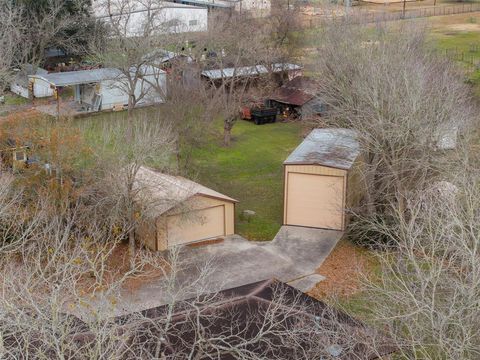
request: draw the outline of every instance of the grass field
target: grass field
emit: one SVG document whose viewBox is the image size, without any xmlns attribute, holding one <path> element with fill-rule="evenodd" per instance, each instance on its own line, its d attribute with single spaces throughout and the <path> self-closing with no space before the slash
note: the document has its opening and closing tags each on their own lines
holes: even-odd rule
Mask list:
<svg viewBox="0 0 480 360">
<path fill-rule="evenodd" d="M 279 123 L 257 126 L 252 123 L 244 121 L 238 121 L 233 130 L 233 139 L 231 147 L 227 148 L 220 145 L 221 134 L 215 139 L 203 147 L 194 151 L 193 169 L 199 174 L 197 180 L 203 184 L 239 200 L 236 209 L 236 232 L 241 235 L 251 240 L 271 240 L 279 229 L 282 223 L 283 189 L 283 179 L 282 164 L 288 155 L 301 141 L 301 126 L 297 123 Z M 256 215 L 249 222 L 241 216 L 242 212 L 247 209 L 255 211 Z"/>
<path fill-rule="evenodd" d="M 476 88 L 476 92 L 479 93 L 480 83 L 480 73 L 477 64 L 480 64 L 480 13 L 467 14 L 437 17 L 429 19 L 430 31 L 430 37 L 435 48 L 464 67 L 467 72 L 467 76 L 474 84 Z"/>
</svg>

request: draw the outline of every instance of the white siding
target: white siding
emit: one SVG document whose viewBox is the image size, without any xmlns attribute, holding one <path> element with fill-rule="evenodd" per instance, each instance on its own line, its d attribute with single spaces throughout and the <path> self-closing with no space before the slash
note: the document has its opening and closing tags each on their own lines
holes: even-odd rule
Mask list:
<svg viewBox="0 0 480 360">
<path fill-rule="evenodd" d="M 166 73 L 162 73 L 157 75 L 147 75 L 144 80 L 137 82 L 135 94 L 138 99 L 143 93 L 147 94 L 143 98 L 138 101 L 138 105 L 143 105 L 164 102 L 164 97 L 166 94 Z M 101 82 L 100 85 L 99 93 L 102 97 L 102 110 L 112 109 L 116 105 L 128 105 L 128 101 L 127 88 L 124 82 L 120 79 L 113 80 L 106 80 Z M 157 84 L 157 80 L 162 89 L 163 94 L 159 94 L 153 86 L 153 84 Z M 89 104 L 93 96 L 93 92 L 89 97 Z"/>
<path fill-rule="evenodd" d="M 10 90 L 14 93 L 20 96 L 28 99 L 29 97 L 29 92 L 28 88 L 25 87 L 14 82 L 10 84 Z"/>
<path fill-rule="evenodd" d="M 121 29 L 126 31 L 128 36 L 135 36 L 136 34 L 143 33 L 143 29 L 149 15 L 153 18 L 153 22 L 159 33 L 171 33 L 200 32 L 207 31 L 208 27 L 208 8 L 190 6 L 181 4 L 166 2 L 162 2 L 154 9 L 148 12 L 141 10 L 146 8 L 137 0 L 132 0 L 129 6 L 129 10 L 116 10 L 115 5 L 112 5 L 111 13 L 119 13 L 123 15 L 113 16 L 114 21 L 119 22 Z M 110 21 L 104 6 L 101 0 L 94 1 L 94 15 L 102 19 L 107 22 Z M 132 12 L 125 14 L 128 11 Z"/>
<path fill-rule="evenodd" d="M 260 17 L 269 16 L 271 8 L 271 4 L 270 0 L 242 0 L 236 4 L 236 10 L 240 12 L 250 12 L 253 17 Z"/>
<path fill-rule="evenodd" d="M 35 79 L 30 78 L 31 80 L 29 81 L 34 81 L 33 91 L 34 93 L 34 97 L 39 98 L 45 97 L 49 97 L 53 96 L 54 92 L 52 88 L 51 90 L 50 83 L 39 78 L 33 78 Z"/>
</svg>

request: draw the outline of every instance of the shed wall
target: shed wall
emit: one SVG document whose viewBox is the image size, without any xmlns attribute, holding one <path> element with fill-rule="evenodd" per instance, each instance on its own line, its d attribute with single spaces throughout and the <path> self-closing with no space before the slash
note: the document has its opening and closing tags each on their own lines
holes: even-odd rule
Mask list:
<svg viewBox="0 0 480 360">
<path fill-rule="evenodd" d="M 152 250 L 157 250 L 157 236 L 156 221 L 151 219 L 146 219 L 140 223 L 136 228 L 136 235 L 142 245 Z"/>
<path fill-rule="evenodd" d="M 10 90 L 14 93 L 24 98 L 29 98 L 29 89 L 17 83 L 13 82 L 12 82 L 10 86 Z"/>
<path fill-rule="evenodd" d="M 296 225 L 288 219 L 289 194 L 296 196 L 302 194 L 302 189 L 292 189 L 289 183 L 289 174 L 303 174 L 325 176 L 333 179 L 319 179 L 318 186 L 323 187 L 313 194 L 311 198 L 318 202 L 320 207 L 317 211 L 325 217 L 325 223 L 334 225 L 340 230 L 344 229 L 345 220 L 335 221 L 333 217 L 338 216 L 339 211 L 343 211 L 346 205 L 347 191 L 347 171 L 345 170 L 316 165 L 286 165 L 284 171 L 284 213 L 283 220 L 284 224 L 292 225 Z M 330 198 L 328 201 L 336 200 L 334 202 L 339 205 L 342 209 L 329 209 L 332 213 L 325 212 L 325 208 L 329 208 L 328 204 L 321 203 L 322 198 L 326 198 L 332 192 L 328 189 L 322 188 L 326 186 L 333 186 L 338 194 L 333 195 L 339 199 Z M 314 204 L 309 203 L 304 205 L 308 211 L 303 215 L 295 216 L 292 218 L 297 219 L 302 216 L 307 217 L 313 209 Z M 312 219 L 306 219 L 305 224 L 300 226 L 325 227 L 331 228 L 329 226 L 312 226 Z M 339 184 L 336 179 L 340 178 L 343 183 L 338 189 Z M 304 179 L 306 185 L 311 184 L 311 180 Z M 299 204 L 296 202 L 295 207 L 300 208 Z M 302 195 L 307 197 L 308 193 Z"/>
<path fill-rule="evenodd" d="M 219 206 L 224 206 L 225 212 L 224 221 L 225 235 L 233 235 L 235 230 L 234 227 L 234 220 L 235 216 L 234 209 L 234 203 L 231 202 L 199 195 L 187 200 L 184 204 L 169 211 L 165 214 L 161 216 L 156 220 L 157 242 L 157 250 L 165 250 L 172 245 L 168 243 L 168 234 L 167 227 L 168 217 L 176 215 L 185 214 L 185 218 L 188 218 L 188 212 L 197 210 L 213 208 Z M 196 226 L 193 218 L 191 226 Z"/>
<path fill-rule="evenodd" d="M 46 81 L 39 78 L 33 78 L 29 81 L 33 81 L 34 85 L 33 86 L 33 92 L 35 97 L 40 98 L 45 97 L 49 97 L 53 96 L 54 92 L 50 87 L 50 83 Z"/>
</svg>

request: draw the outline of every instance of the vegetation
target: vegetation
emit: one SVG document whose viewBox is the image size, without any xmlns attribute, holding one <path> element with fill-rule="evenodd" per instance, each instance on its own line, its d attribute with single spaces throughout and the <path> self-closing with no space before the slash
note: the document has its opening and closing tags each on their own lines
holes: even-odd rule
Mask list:
<svg viewBox="0 0 480 360">
<path fill-rule="evenodd" d="M 283 191 L 283 169 L 282 164 L 290 152 L 300 143 L 302 127 L 299 123 L 279 123 L 257 126 L 250 122 L 239 121 L 234 129 L 232 145 L 228 148 L 222 146 L 217 132 L 206 145 L 194 151 L 193 156 L 192 172 L 197 172 L 199 182 L 235 198 L 240 201 L 236 207 L 237 232 L 248 239 L 253 240 L 271 240 L 277 233 L 282 223 L 283 213 L 283 199 L 281 195 Z M 246 209 L 256 211 L 256 216 L 247 219 L 242 216 L 242 212 Z"/>
<path fill-rule="evenodd" d="M 29 117 L 12 113 L 0 124 L 1 153 L 12 161 L 17 147 L 36 153 L 42 162 L 0 174 L 0 358 L 16 359 L 30 353 L 32 358 L 95 359 L 237 357 L 241 359 L 266 358 L 263 344 L 280 360 L 287 356 L 269 336 L 276 332 L 285 348 L 300 346 L 298 358 L 325 358 L 332 343 L 348 354 L 355 346 L 375 348 L 378 343 L 368 333 L 351 340 L 334 316 L 326 323 L 310 318 L 303 323 L 298 314 L 307 310 L 301 306 L 285 306 L 280 296 L 255 324 L 254 339 L 246 338 L 244 328 L 208 307 L 215 296 L 203 296 L 210 290 L 209 276 L 215 269 L 215 258 L 198 264 L 176 248 L 167 253 L 151 252 L 137 246 L 136 230 L 150 220 L 157 207 L 178 200 L 169 194 L 158 200 L 150 196 L 151 183 L 138 181 L 139 168 L 150 166 L 165 172 L 183 175 L 240 200 L 236 208 L 237 232 L 250 240 L 271 240 L 282 224 L 283 194 L 282 162 L 299 143 L 308 126 L 346 127 L 355 130 L 362 149 L 360 204 L 348 210 L 353 219 L 347 231 L 349 239 L 365 248 L 356 252 L 371 270 L 363 279 L 361 292 L 342 303 L 349 311 L 356 312 L 383 331 L 404 358 L 473 360 L 480 358 L 480 261 L 480 179 L 477 154 L 478 140 L 471 136 L 479 127 L 478 110 L 464 71 L 442 53 L 453 47 L 479 58 L 474 26 L 435 28 L 429 39 L 442 50 L 433 54 L 423 27 L 407 21 L 390 26 L 325 21 L 319 29 L 291 32 L 282 29 L 282 14 L 277 14 L 254 33 L 244 23 L 244 16 L 218 20 L 214 31 L 197 43 L 194 64 L 186 61 L 170 72 L 165 104 L 147 109 L 133 109 L 146 94 L 136 94 L 137 84 L 145 80 L 141 69 L 155 64 L 157 56 L 150 51 L 164 44 L 152 15 L 142 32 L 133 38 L 122 21 L 100 24 L 106 33 L 98 31 L 90 48 L 93 61 L 121 69 L 129 99 L 128 112 L 103 114 L 86 119 Z M 328 114 L 310 123 L 288 122 L 257 126 L 238 119 L 238 109 L 248 98 L 263 94 L 272 84 L 246 82 L 234 75 L 229 81 L 207 87 L 197 73 L 210 67 L 238 67 L 254 63 L 288 62 L 296 52 L 291 49 L 300 42 L 311 49 L 308 73 L 321 80 L 314 93 L 328 106 Z M 51 4 L 31 29 L 26 25 L 23 6 L 0 0 L 0 41 L 0 90 L 6 87 L 14 72 L 11 68 L 39 58 L 44 48 L 71 28 L 73 18 L 61 11 L 58 0 L 49 0 L 38 4 Z M 110 321 L 117 309 L 130 309 L 121 299 L 128 281 L 146 275 L 151 270 L 161 275 L 152 289 L 171 303 L 153 319 L 137 313 L 118 322 Z M 185 331 L 195 334 L 193 342 L 176 354 L 171 344 L 182 339 Z M 177 308 L 190 311 L 181 328 L 173 326 L 172 315 Z M 198 72 L 183 82 L 185 66 Z M 219 339 L 209 330 L 226 325 Z M 119 9 L 128 13 L 124 0 L 118 0 Z M 296 324 L 293 332 L 281 326 L 286 323 Z M 253 210 L 257 215 L 244 217 L 244 210 Z M 156 1 L 141 1 L 152 10 Z M 215 50 L 207 60 L 204 48 Z M 298 25 L 289 17 L 288 30 Z M 117 257 L 128 260 L 118 265 Z M 110 12 L 110 0 L 103 3 Z M 473 17 L 466 24 L 477 25 Z M 336 285 L 324 283 L 324 290 Z M 65 312 L 85 319 L 80 321 Z"/>
</svg>

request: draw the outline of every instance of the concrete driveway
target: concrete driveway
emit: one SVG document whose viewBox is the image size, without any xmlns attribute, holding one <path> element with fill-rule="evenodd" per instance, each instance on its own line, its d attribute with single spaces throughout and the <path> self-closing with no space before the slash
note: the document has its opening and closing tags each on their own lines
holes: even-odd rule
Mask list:
<svg viewBox="0 0 480 360">
<path fill-rule="evenodd" d="M 283 226 L 272 242 L 257 242 L 249 241 L 237 235 L 229 237 L 220 243 L 196 247 L 184 247 L 181 253 L 182 263 L 187 264 L 178 275 L 174 285 L 166 283 L 164 279 L 146 284 L 133 292 L 123 292 L 119 303 L 120 307 L 114 311 L 120 313 L 140 310 L 158 306 L 177 300 L 191 298 L 200 289 L 205 293 L 210 293 L 270 278 L 276 278 L 306 292 L 323 278 L 315 272 L 342 237 L 343 233 L 339 231 Z M 199 273 L 206 263 L 211 264 L 209 273 L 198 283 Z"/>
</svg>

